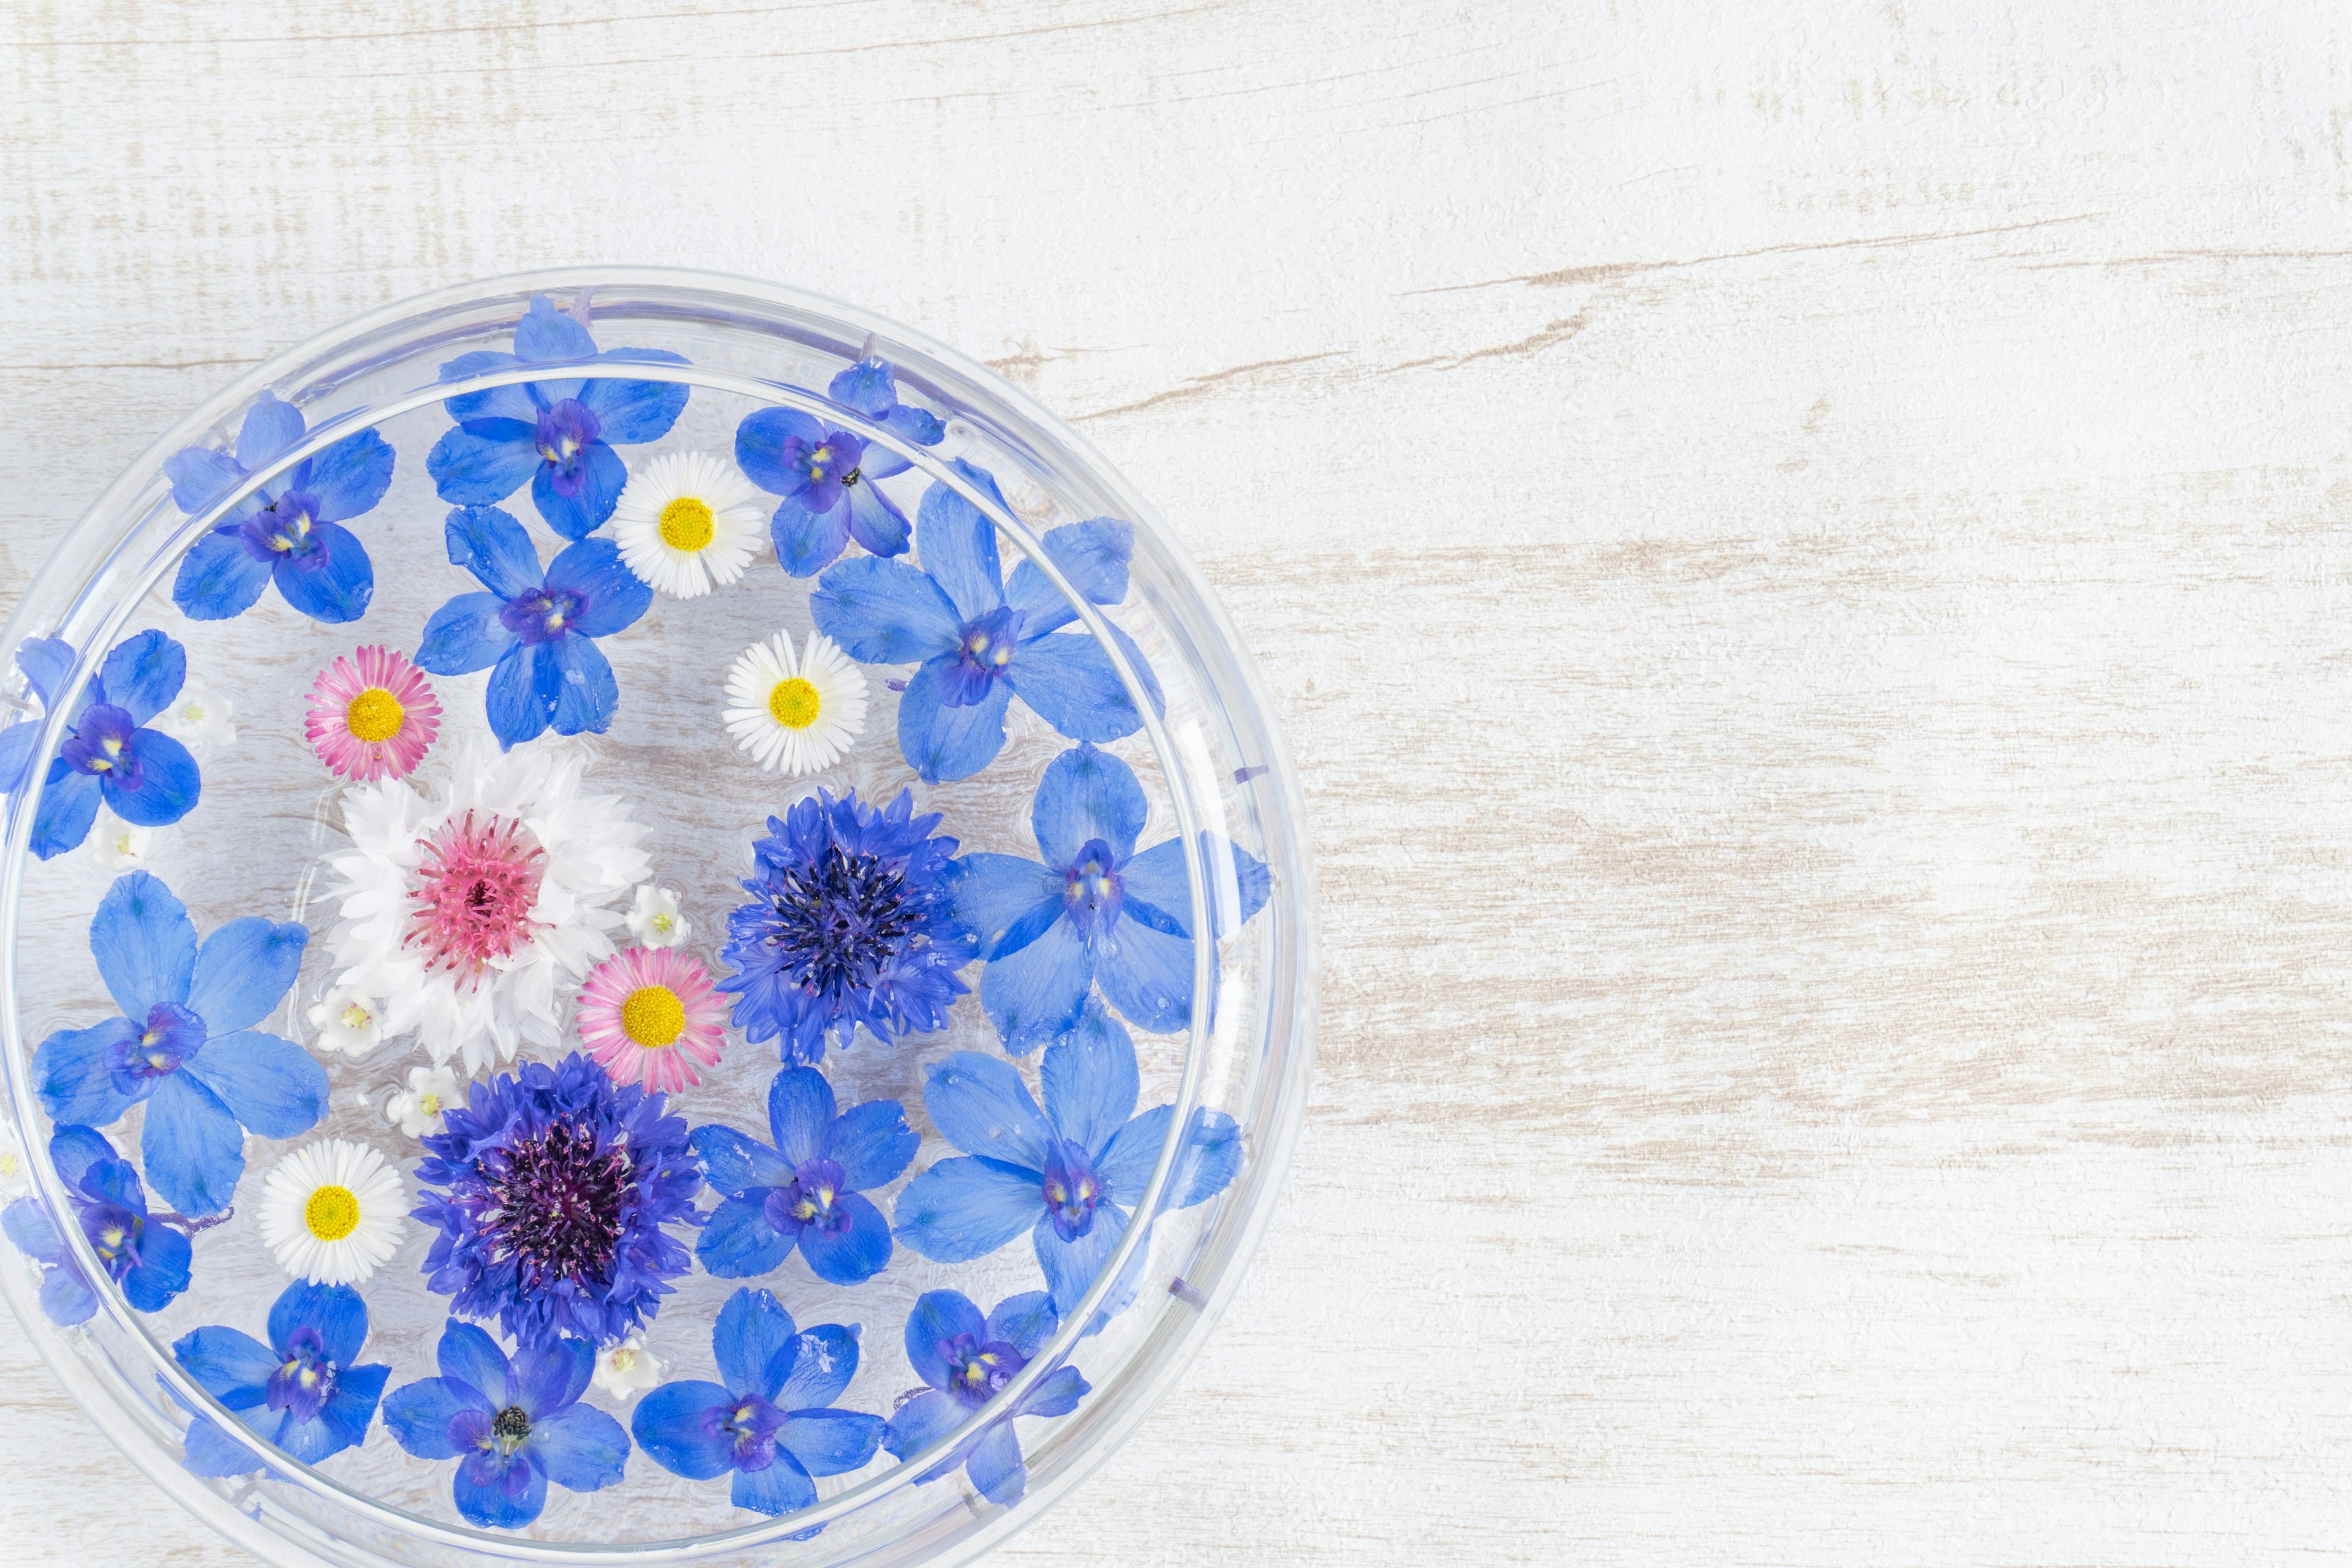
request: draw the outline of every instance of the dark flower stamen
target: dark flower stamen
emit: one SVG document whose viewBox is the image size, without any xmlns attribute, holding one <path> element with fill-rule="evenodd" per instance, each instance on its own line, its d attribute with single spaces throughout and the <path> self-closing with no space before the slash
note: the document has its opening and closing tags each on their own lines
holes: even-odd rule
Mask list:
<svg viewBox="0 0 2352 1568">
<path fill-rule="evenodd" d="M 496 1207 L 482 1216 L 498 1253 L 520 1259 L 533 1289 L 559 1279 L 577 1284 L 601 1284 L 607 1278 L 616 1240 L 623 1232 L 622 1209 L 635 1174 L 625 1148 L 600 1148 L 594 1131 L 560 1120 L 536 1137 L 520 1141 L 484 1160 L 488 1192 Z"/>
<path fill-rule="evenodd" d="M 529 1436 L 531 1426 L 530 1417 L 519 1405 L 508 1405 L 497 1413 L 490 1425 L 489 1436 L 491 1443 L 501 1456 L 511 1456 Z"/>
</svg>

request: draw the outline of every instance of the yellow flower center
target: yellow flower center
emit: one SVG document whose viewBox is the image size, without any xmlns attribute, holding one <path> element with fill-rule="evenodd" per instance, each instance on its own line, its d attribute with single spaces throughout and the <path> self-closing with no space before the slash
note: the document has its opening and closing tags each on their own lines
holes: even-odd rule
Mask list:
<svg viewBox="0 0 2352 1568">
<path fill-rule="evenodd" d="M 674 931 L 677 923 L 675 917 L 666 912 L 654 914 L 650 922 L 653 930 L 656 934 L 667 936 Z"/>
<path fill-rule="evenodd" d="M 609 1353 L 609 1363 L 615 1372 L 625 1374 L 634 1371 L 637 1356 L 636 1351 L 626 1346 L 619 1346 L 613 1349 Z"/>
<path fill-rule="evenodd" d="M 817 720 L 821 704 L 816 687 L 806 679 L 795 677 L 778 683 L 772 690 L 768 702 L 768 709 L 772 719 L 782 727 L 793 730 L 806 729 Z"/>
<path fill-rule="evenodd" d="M 663 542 L 673 550 L 689 552 L 701 551 L 710 543 L 715 534 L 715 513 L 707 502 L 696 497 L 679 497 L 667 503 L 659 517 L 658 531 Z"/>
<path fill-rule="evenodd" d="M 372 1014 L 363 1005 L 354 1003 L 346 1006 L 340 1018 L 345 1027 L 355 1031 L 366 1028 L 372 1022 Z"/>
<path fill-rule="evenodd" d="M 185 721 L 193 723 L 202 723 L 205 715 L 205 710 L 201 703 L 192 702 L 184 705 L 182 710 L 182 717 Z"/>
<path fill-rule="evenodd" d="M 354 1194 L 345 1186 L 329 1184 L 316 1188 L 303 1208 L 305 1224 L 312 1236 L 322 1243 L 341 1240 L 352 1234 L 360 1223 L 360 1209 Z"/>
<path fill-rule="evenodd" d="M 388 740 L 398 732 L 404 720 L 404 710 L 401 703 L 385 689 L 372 687 L 363 690 L 350 701 L 346 716 L 347 728 L 354 738 L 368 743 L 378 743 Z"/>
<path fill-rule="evenodd" d="M 621 1011 L 622 1028 L 630 1039 L 643 1048 L 660 1049 L 673 1045 L 684 1030 L 686 1020 L 684 1006 L 676 993 L 667 986 L 652 985 L 636 989 L 625 1000 Z"/>
<path fill-rule="evenodd" d="M 440 1115 L 442 1111 L 442 1097 L 436 1092 L 427 1092 L 421 1097 L 418 1102 L 418 1107 L 427 1118 Z"/>
</svg>

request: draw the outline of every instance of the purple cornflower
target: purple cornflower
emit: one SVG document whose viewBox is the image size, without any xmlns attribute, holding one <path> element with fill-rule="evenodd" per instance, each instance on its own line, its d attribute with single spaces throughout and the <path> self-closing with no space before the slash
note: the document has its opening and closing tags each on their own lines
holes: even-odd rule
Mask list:
<svg viewBox="0 0 2352 1568">
<path fill-rule="evenodd" d="M 689 1142 L 705 1165 L 706 1181 L 724 1200 L 708 1220 L 696 1251 L 707 1271 L 719 1278 L 752 1278 L 773 1270 L 797 1247 L 817 1277 L 835 1285 L 855 1285 L 870 1279 L 887 1265 L 892 1249 L 888 1222 L 862 1192 L 888 1184 L 909 1165 L 920 1145 L 898 1101 L 875 1100 L 838 1115 L 832 1088 L 814 1068 L 787 1068 L 772 1081 L 768 1107 L 773 1146 L 761 1143 L 729 1127 L 714 1124 L 695 1129 Z"/>
<path fill-rule="evenodd" d="M 793 577 L 810 577 L 833 562 L 853 538 L 874 556 L 894 556 L 907 549 L 909 530 L 902 510 L 873 482 L 908 470 L 909 459 L 883 445 L 874 444 L 794 410 L 767 407 L 746 416 L 739 426 L 735 445 L 738 464 L 753 482 L 783 499 L 772 518 L 772 534 L 781 565 Z M 945 429 L 935 415 L 898 403 L 892 369 L 878 358 L 869 357 L 836 374 L 828 389 L 832 399 L 919 445 L 938 445 Z"/>
<path fill-rule="evenodd" d="M 942 1289 L 920 1297 L 906 1323 L 904 1342 L 908 1361 L 927 1387 L 900 1405 L 889 1420 L 885 1447 L 895 1458 L 905 1460 L 947 1435 L 1010 1384 L 1044 1348 L 1060 1321 L 1047 1292 L 1030 1292 L 1007 1299 L 983 1320 L 973 1302 L 958 1291 Z M 1055 1417 L 1068 1414 L 1092 1388 L 1074 1366 L 1063 1365 L 1041 1379 L 1015 1408 L 971 1436 L 916 1479 L 919 1485 L 940 1479 L 962 1465 L 974 1489 L 992 1502 L 1010 1506 L 1025 1489 L 1026 1472 L 1013 1417 Z"/>
<path fill-rule="evenodd" d="M 58 1126 L 48 1144 L 48 1157 L 64 1187 L 78 1226 L 128 1302 L 141 1311 L 159 1311 L 189 1285 L 192 1256 L 188 1222 L 172 1215 L 150 1215 L 140 1176 L 102 1135 L 85 1126 Z M 98 1300 L 79 1264 L 68 1248 L 47 1208 L 37 1198 L 23 1198 L 0 1211 L 0 1224 L 13 1245 L 44 1268 L 39 1298 L 46 1315 L 63 1327 L 86 1321 L 94 1314 Z"/>
<path fill-rule="evenodd" d="M 58 756 L 48 764 L 32 832 L 30 847 L 45 861 L 80 845 L 88 836 L 101 801 L 129 824 L 157 827 L 177 822 L 194 809 L 201 794 L 200 770 L 180 741 L 144 725 L 176 698 L 185 679 L 186 656 L 181 645 L 157 629 L 127 637 L 109 653 L 98 674 L 84 686 Z M 57 700 L 71 672 L 76 655 L 71 646 L 59 639 L 27 638 L 16 658 L 33 694 L 47 707 Z M 39 722 L 21 720 L 0 730 L 0 789 L 13 793 L 25 784 Z"/>
<path fill-rule="evenodd" d="M 296 1281 L 282 1291 L 268 1314 L 268 1344 L 225 1325 L 197 1328 L 173 1344 L 173 1356 L 194 1379 L 247 1426 L 298 1461 L 312 1465 L 363 1441 L 391 1370 L 387 1364 L 353 1364 L 370 1331 L 367 1310 L 359 1293 L 347 1286 Z M 263 1469 L 262 1463 L 219 1431 L 209 1416 L 198 1412 L 187 1437 L 187 1463 L 199 1474 L 222 1477 Z"/>
</svg>

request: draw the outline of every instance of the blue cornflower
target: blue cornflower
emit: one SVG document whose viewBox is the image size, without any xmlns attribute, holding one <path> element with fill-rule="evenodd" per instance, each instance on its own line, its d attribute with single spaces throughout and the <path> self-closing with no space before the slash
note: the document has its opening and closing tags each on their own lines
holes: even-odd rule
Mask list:
<svg viewBox="0 0 2352 1568">
<path fill-rule="evenodd" d="M 267 482 L 194 546 L 182 562 L 173 587 L 173 603 L 193 620 L 234 618 L 252 606 L 273 580 L 288 604 L 313 620 L 334 625 L 360 619 L 374 591 L 372 563 L 360 541 L 338 524 L 373 510 L 385 494 L 394 468 L 395 451 L 373 429 L 348 437 Z M 247 475 L 299 441 L 307 432 L 303 415 L 292 405 L 265 392 L 242 423 L 234 455 L 205 448 L 185 448 L 165 461 L 175 503 L 191 515 L 204 510 Z"/>
<path fill-rule="evenodd" d="M 916 537 L 920 569 L 902 562 L 864 557 L 841 562 L 825 572 L 810 601 L 816 626 L 856 660 L 876 664 L 919 664 L 899 701 L 898 737 L 903 755 L 927 784 L 961 779 L 980 772 L 1003 749 L 1006 710 L 1016 692 L 1055 730 L 1074 740 L 1105 742 L 1135 732 L 1142 722 L 1100 645 L 1086 632 L 1060 633 L 1077 615 L 1032 562 L 1018 563 L 1008 584 L 1001 569 L 993 524 L 961 495 L 935 482 L 919 503 Z M 1133 530 L 1125 522 L 1100 519 L 1049 530 L 1041 542 L 1047 554 L 1091 603 L 1115 605 L 1126 596 Z M 1145 683 L 1155 708 L 1162 706 L 1157 681 L 1131 638 L 1114 626 L 1110 631 Z M 966 479 L 1002 503 L 992 476 L 960 460 L 954 466 Z"/>
<path fill-rule="evenodd" d="M 873 481 L 900 474 L 911 465 L 906 457 L 793 409 L 767 408 L 753 412 L 740 423 L 736 438 L 737 463 L 752 481 L 784 499 L 772 518 L 772 534 L 781 565 L 793 577 L 811 576 L 835 560 L 852 538 L 875 556 L 896 556 L 908 548 L 908 526 L 899 509 Z M 945 429 L 935 415 L 898 403 L 892 369 L 877 357 L 869 357 L 836 374 L 828 390 L 832 399 L 919 445 L 938 445 Z"/>
<path fill-rule="evenodd" d="M 192 1248 L 188 1236 L 172 1226 L 177 1216 L 150 1215 L 139 1174 L 100 1133 L 85 1126 L 62 1126 L 53 1131 L 47 1156 L 63 1185 L 80 1230 L 127 1301 L 141 1311 L 158 1311 L 186 1288 L 190 1280 Z M 36 1198 L 23 1198 L 0 1212 L 0 1223 L 14 1246 L 43 1267 L 40 1298 L 45 1313 L 62 1327 L 84 1322 L 96 1311 L 97 1296 L 58 1229 L 48 1209 Z"/>
<path fill-rule="evenodd" d="M 761 1144 L 730 1127 L 713 1124 L 696 1129 L 689 1142 L 705 1165 L 706 1181 L 724 1199 L 707 1222 L 696 1251 L 707 1272 L 720 1278 L 750 1278 L 771 1272 L 797 1247 L 818 1278 L 843 1287 L 862 1283 L 884 1268 L 893 1250 L 888 1222 L 862 1192 L 887 1184 L 906 1170 L 920 1145 L 898 1101 L 871 1100 L 837 1116 L 833 1089 L 814 1068 L 786 1068 L 772 1082 L 768 1103 L 772 1146 Z"/>
<path fill-rule="evenodd" d="M 595 1345 L 611 1344 L 650 1320 L 692 1260 L 685 1247 L 660 1228 L 667 1223 L 699 1224 L 692 1205 L 703 1184 L 684 1119 L 666 1114 L 665 1096 L 614 1083 L 599 1065 L 576 1052 L 554 1067 L 534 1062 L 471 1088 L 467 1106 L 445 1112 L 443 1131 L 422 1140 L 427 1154 L 415 1172 L 425 1190 L 413 1216 L 439 1230 L 423 1267 L 432 1289 L 453 1296 L 453 1310 L 472 1318 L 495 1318 L 524 1347 L 542 1345 L 567 1332 Z"/>
<path fill-rule="evenodd" d="M 251 1028 L 275 1007 L 297 975 L 309 933 L 302 925 L 246 916 L 218 928 L 200 944 L 185 907 L 157 877 L 136 870 L 117 879 L 103 897 L 90 925 L 90 949 L 102 980 L 124 1016 L 89 1028 L 53 1032 L 37 1048 L 31 1062 L 33 1084 L 54 1122 L 97 1127 L 113 1123 L 134 1104 L 146 1103 L 141 1142 L 146 1179 L 173 1205 L 191 1216 L 215 1214 L 228 1205 L 243 1171 L 245 1130 L 273 1139 L 291 1138 L 316 1124 L 326 1108 L 326 1072 L 308 1052 L 287 1039 Z"/>
<path fill-rule="evenodd" d="M 144 725 L 171 703 L 185 681 L 186 656 L 181 645 L 160 631 L 150 629 L 118 643 L 81 693 L 57 757 L 49 763 L 29 846 L 45 861 L 77 847 L 87 837 L 101 801 L 133 826 L 158 826 L 177 822 L 196 805 L 202 789 L 199 767 L 180 741 Z M 77 655 L 63 640 L 32 638 L 20 645 L 16 660 L 45 709 L 63 689 Z M 21 721 L 0 730 L 0 788 L 11 794 L 23 786 L 40 725 Z"/>
<path fill-rule="evenodd" d="M 925 1103 L 938 1131 L 971 1157 L 940 1161 L 908 1184 L 897 1200 L 895 1235 L 915 1251 L 940 1263 L 967 1262 L 989 1254 L 1028 1230 L 1058 1313 L 1073 1311 L 1123 1234 L 1170 1130 L 1173 1107 L 1161 1105 L 1130 1120 L 1139 1086 L 1136 1054 L 1128 1033 L 1097 1004 L 1086 1007 L 1076 1026 L 1046 1047 L 1042 1063 L 1043 1112 L 1011 1063 L 971 1051 L 953 1054 L 928 1068 Z M 1188 1142 L 1161 1205 L 1163 1210 L 1193 1206 L 1222 1192 L 1240 1167 L 1239 1129 L 1229 1115 L 1203 1108 L 1193 1114 Z M 1122 1310 L 1128 1300 L 1113 1300 L 1102 1310 Z"/>
<path fill-rule="evenodd" d="M 885 1447 L 903 1461 L 946 1435 L 1009 1384 L 1048 1342 L 1061 1321 L 1046 1292 L 1027 1292 L 1002 1301 L 984 1320 L 976 1306 L 959 1291 L 941 1289 L 920 1296 L 906 1323 L 903 1341 L 908 1360 L 928 1388 L 898 1406 L 889 1420 Z M 962 1465 L 973 1488 L 991 1502 L 1007 1506 L 1018 1500 L 1025 1489 L 1026 1472 L 1013 1416 L 1055 1417 L 1068 1414 L 1092 1388 L 1075 1367 L 1063 1365 L 1041 1379 L 1013 1411 L 993 1422 L 916 1479 L 919 1485 L 940 1479 Z"/>
<path fill-rule="evenodd" d="M 613 445 L 654 442 L 668 432 L 689 400 L 687 385 L 667 383 L 569 376 L 459 395 L 443 405 L 457 426 L 440 438 L 426 459 L 441 500 L 467 506 L 501 502 L 528 480 L 539 514 L 555 532 L 569 540 L 582 539 L 609 520 L 628 474 Z M 587 326 L 558 311 L 548 295 L 534 295 L 515 331 L 513 353 L 480 350 L 460 355 L 440 369 L 444 382 L 521 364 L 570 360 L 686 364 L 684 356 L 667 351 L 624 347 L 600 353 Z"/>
<path fill-rule="evenodd" d="M 1193 1001 L 1192 909 L 1181 842 L 1171 838 L 1139 854 L 1134 847 L 1149 812 L 1145 795 L 1131 767 L 1087 743 L 1064 752 L 1046 768 L 1033 800 L 1032 825 L 1044 861 L 1000 854 L 971 854 L 955 863 L 949 886 L 960 919 L 982 939 L 982 1002 L 1011 1053 L 1020 1055 L 1070 1027 L 1095 983 L 1119 1014 L 1150 1033 L 1174 1033 L 1188 1026 Z M 1244 849 L 1203 833 L 1203 855 L 1214 872 L 1221 843 L 1230 858 L 1234 884 L 1226 892 L 1235 902 L 1225 917 L 1238 923 L 1252 918 L 1265 902 L 1270 881 L 1265 866 Z"/>
<path fill-rule="evenodd" d="M 630 1445 L 627 1435 L 613 1415 L 578 1402 L 592 1380 L 595 1357 L 589 1345 L 576 1339 L 555 1339 L 538 1348 L 519 1347 L 511 1361 L 479 1327 L 450 1320 L 436 1348 L 439 1376 L 404 1385 L 383 1401 L 384 1424 L 401 1447 L 416 1458 L 460 1460 L 453 1479 L 453 1500 L 460 1516 L 477 1527 L 519 1529 L 534 1521 L 544 1509 L 548 1482 L 582 1493 L 596 1491 L 621 1479 Z"/>
<path fill-rule="evenodd" d="M 812 1478 L 853 1472 L 869 1461 L 881 1445 L 886 1426 L 880 1416 L 830 1407 L 853 1380 L 858 1363 L 857 1327 L 829 1324 L 797 1332 L 790 1314 L 768 1290 L 744 1288 L 730 1297 L 713 1326 L 713 1352 L 723 1384 L 698 1380 L 665 1384 L 644 1395 L 632 1416 L 632 1431 L 639 1447 L 661 1467 L 689 1479 L 704 1480 L 734 1471 L 730 1495 L 736 1506 L 774 1517 L 807 1508 L 818 1500 Z"/>
<path fill-rule="evenodd" d="M 391 1370 L 387 1364 L 354 1364 L 370 1330 L 362 1297 L 349 1286 L 296 1281 L 282 1291 L 268 1312 L 267 1345 L 237 1330 L 223 1326 L 199 1327 L 173 1344 L 173 1356 L 197 1384 L 260 1436 L 302 1463 L 314 1464 L 363 1441 Z M 265 1468 L 248 1452 L 226 1438 L 207 1416 L 199 1413 L 189 1432 L 186 1461 L 197 1473 L 216 1476 L 246 1473 Z"/>
<path fill-rule="evenodd" d="M 559 735 L 605 731 L 618 702 L 618 688 L 610 664 L 593 640 L 634 626 L 651 603 L 651 590 L 630 572 L 611 539 L 584 539 L 563 549 L 542 572 L 529 537 L 513 516 L 493 506 L 455 508 L 446 521 L 445 539 L 449 561 L 468 569 L 488 590 L 455 596 L 434 614 L 424 631 L 414 662 L 428 673 L 457 676 L 495 667 L 485 695 L 488 720 L 504 750 L 537 736 L 551 725 Z"/>
</svg>

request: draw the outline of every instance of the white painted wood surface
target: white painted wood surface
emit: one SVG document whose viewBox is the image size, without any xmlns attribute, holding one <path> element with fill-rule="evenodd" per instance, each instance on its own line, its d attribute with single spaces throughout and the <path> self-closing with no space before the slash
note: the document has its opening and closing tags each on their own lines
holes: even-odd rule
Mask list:
<svg viewBox="0 0 2352 1568">
<path fill-rule="evenodd" d="M 567 258 L 698 264 L 782 279 L 859 301 L 975 352 L 1070 416 L 1160 501 L 1225 596 L 1282 700 L 1318 834 L 1328 944 L 1322 1078 L 1289 1193 L 1248 1288 L 1187 1385 L 1094 1481 L 999 1557 L 1007 1563 L 2154 1563 L 2306 1560 L 2348 1550 L 2352 1464 L 2352 18 L 2333 4 L 1423 4 L 1423 0 L 525 4 L 12 0 L 0 15 L 0 580 L 14 591 L 94 489 L 206 388 L 309 331 L 425 287 Z M 116 1462 L 7 1328 L 0 1329 L 0 1529 L 19 1565 L 238 1560 Z"/>
</svg>

